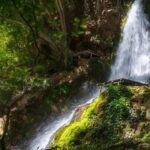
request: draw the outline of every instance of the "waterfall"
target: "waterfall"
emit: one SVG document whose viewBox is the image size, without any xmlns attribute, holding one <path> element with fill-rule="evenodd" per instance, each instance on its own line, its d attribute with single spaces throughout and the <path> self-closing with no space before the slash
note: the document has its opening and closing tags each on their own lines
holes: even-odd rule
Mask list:
<svg viewBox="0 0 150 150">
<path fill-rule="evenodd" d="M 76 95 L 71 99 L 69 100 L 72 102 L 69 106 L 69 108 L 67 112 L 59 115 L 58 116 L 51 119 L 49 119 L 41 124 L 36 130 L 37 131 L 33 132 L 33 135 L 29 141 L 26 141 L 23 143 L 21 148 L 25 150 L 44 150 L 47 146 L 49 144 L 53 143 L 54 136 L 57 131 L 64 126 L 68 125 L 71 121 L 76 111 L 76 109 L 82 106 L 92 103 L 95 98 L 103 91 L 98 85 L 92 82 L 86 82 L 82 84 L 77 95 Z"/>
<path fill-rule="evenodd" d="M 112 67 L 111 70 L 110 80 L 118 79 L 122 78 L 129 79 L 145 83 L 150 83 L 150 24 L 145 13 L 141 2 L 143 0 L 135 0 L 128 14 L 127 19 L 122 35 L 122 39 L 119 44 L 116 55 L 115 62 Z"/>
</svg>

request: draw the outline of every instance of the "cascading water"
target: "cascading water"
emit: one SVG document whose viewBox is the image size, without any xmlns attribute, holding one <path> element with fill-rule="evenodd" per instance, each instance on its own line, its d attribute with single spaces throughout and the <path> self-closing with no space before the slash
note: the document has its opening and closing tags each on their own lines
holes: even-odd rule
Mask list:
<svg viewBox="0 0 150 150">
<path fill-rule="evenodd" d="M 75 113 L 76 109 L 84 105 L 91 103 L 99 94 L 101 89 L 100 90 L 99 86 L 92 82 L 85 82 L 80 88 L 79 93 L 71 100 L 72 104 L 69 107 L 68 111 L 65 113 L 56 117 L 56 115 L 54 119 L 49 119 L 41 124 L 29 141 L 25 142 L 22 147 L 22 149 L 27 150 L 41 150 L 46 148 L 48 144 L 52 143 L 53 141 L 54 136 L 57 131 L 64 126 L 68 125 L 72 119 Z"/>
<path fill-rule="evenodd" d="M 122 35 L 122 39 L 118 47 L 117 53 L 116 57 L 115 62 L 111 69 L 112 69 L 111 73 L 110 80 L 118 79 L 122 78 L 129 79 L 137 81 L 146 83 L 150 83 L 150 23 L 148 22 L 146 14 L 144 12 L 142 4 L 141 5 L 142 0 L 135 0 L 128 14 L 127 19 Z"/>
</svg>

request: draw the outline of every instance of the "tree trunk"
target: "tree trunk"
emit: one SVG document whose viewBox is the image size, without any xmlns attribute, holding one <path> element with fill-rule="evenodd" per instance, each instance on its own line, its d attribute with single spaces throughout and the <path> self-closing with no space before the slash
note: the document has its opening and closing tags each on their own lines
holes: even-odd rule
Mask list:
<svg viewBox="0 0 150 150">
<path fill-rule="evenodd" d="M 66 23 L 64 11 L 63 7 L 62 2 L 61 0 L 55 0 L 56 5 L 57 9 L 57 10 L 59 14 L 61 25 L 62 30 L 64 34 L 64 40 L 63 44 L 64 50 L 66 52 L 63 52 L 64 56 L 64 62 L 65 68 L 67 68 L 68 62 L 68 53 L 69 49 L 68 51 L 67 34 Z"/>
<path fill-rule="evenodd" d="M 61 0 L 55 0 L 56 5 L 58 13 L 59 13 L 60 20 L 61 22 L 61 26 L 62 30 L 66 36 L 66 24 L 64 11 Z"/>
</svg>

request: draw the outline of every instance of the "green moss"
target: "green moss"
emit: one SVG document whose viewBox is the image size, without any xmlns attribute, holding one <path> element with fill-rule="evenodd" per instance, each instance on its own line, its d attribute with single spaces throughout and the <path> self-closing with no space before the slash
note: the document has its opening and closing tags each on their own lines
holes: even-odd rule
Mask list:
<svg viewBox="0 0 150 150">
<path fill-rule="evenodd" d="M 126 99 L 128 99 L 133 95 L 132 92 L 128 87 L 121 85 L 113 84 L 115 85 L 111 84 L 108 86 L 107 92 L 108 100 L 109 101 L 111 101 L 119 99 L 119 98 L 124 97 Z"/>
<path fill-rule="evenodd" d="M 56 137 L 55 140 L 56 141 L 55 145 L 63 147 L 66 146 L 77 146 L 81 145 L 85 142 L 87 142 L 92 136 L 96 140 L 102 135 L 100 134 L 96 134 L 104 131 L 105 131 L 104 127 L 107 128 L 113 127 L 113 126 L 116 121 L 116 125 L 123 117 L 125 118 L 129 115 L 129 111 L 127 107 L 127 103 L 125 98 L 130 97 L 131 95 L 130 91 L 126 88 L 122 86 L 114 85 L 110 85 L 107 91 L 102 94 L 92 103 L 82 115 L 79 121 L 72 122 L 70 125 L 62 129 L 58 132 Z M 102 109 L 100 112 L 100 106 L 103 106 L 101 105 L 105 105 L 103 112 Z M 106 101 L 110 101 L 111 98 L 111 101 L 109 105 L 106 105 Z M 93 123 L 97 126 L 96 128 L 92 128 Z M 104 126 L 101 125 L 100 121 L 102 121 Z M 111 136 L 111 138 L 116 139 L 116 137 Z M 106 97 L 107 94 L 107 98 Z"/>
<path fill-rule="evenodd" d="M 95 113 L 95 108 L 99 106 L 98 105 L 102 104 L 104 102 L 103 97 L 102 95 L 98 97 L 87 109 L 82 115 L 79 121 L 73 122 L 68 126 L 60 130 L 57 135 L 55 139 L 56 141 L 56 145 L 60 146 L 69 145 L 67 144 L 71 145 L 76 143 L 74 142 L 78 142 L 73 139 L 77 139 L 77 137 L 83 133 L 84 133 L 85 129 L 86 131 L 89 126 L 90 126 L 91 122 L 92 119 L 96 112 Z"/>
<path fill-rule="evenodd" d="M 132 87 L 130 86 L 125 86 L 114 84 L 115 85 L 110 84 L 106 91 L 102 94 L 91 104 L 88 107 L 81 116 L 78 121 L 72 121 L 71 124 L 65 127 L 58 132 L 55 138 L 55 144 L 53 148 L 59 147 L 60 149 L 71 150 L 89 150 L 87 149 L 94 150 L 107 150 L 115 148 L 115 150 L 124 149 L 124 134 L 127 132 L 131 133 L 133 129 L 132 114 L 132 109 L 131 100 L 137 98 L 140 96 L 147 100 L 150 92 L 150 88 L 142 86 L 141 87 L 137 86 Z M 137 142 L 144 143 L 144 144 L 149 142 L 149 124 L 145 125 L 145 126 L 139 137 L 133 137 L 126 143 L 128 146 L 136 149 L 138 146 Z M 120 145 L 115 147 L 114 145 Z M 135 129 L 137 128 L 135 125 Z"/>
<path fill-rule="evenodd" d="M 100 104 L 104 103 L 104 97 L 102 93 L 101 95 L 94 100 L 94 101 L 87 109 L 83 114 L 84 115 L 82 115 L 80 120 L 84 119 L 85 118 L 89 118 L 95 114 L 96 112 L 96 106 L 97 108 Z"/>
<path fill-rule="evenodd" d="M 150 122 L 149 120 L 146 124 L 145 122 L 144 130 L 142 134 L 137 137 L 136 136 L 136 140 L 144 143 L 150 143 Z"/>
<path fill-rule="evenodd" d="M 144 136 L 140 139 L 144 142 L 150 142 L 150 134 L 144 134 Z"/>
</svg>

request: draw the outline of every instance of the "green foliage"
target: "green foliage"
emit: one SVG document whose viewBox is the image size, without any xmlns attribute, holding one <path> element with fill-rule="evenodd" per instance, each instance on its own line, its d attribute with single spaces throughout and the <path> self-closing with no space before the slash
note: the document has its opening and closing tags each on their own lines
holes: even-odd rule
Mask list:
<svg viewBox="0 0 150 150">
<path fill-rule="evenodd" d="M 51 88 L 49 92 L 50 92 L 50 94 L 47 98 L 47 99 L 50 103 L 54 103 L 54 102 L 58 101 L 58 98 L 65 97 L 67 98 L 67 96 L 71 95 L 72 92 L 70 91 L 72 91 L 70 86 L 67 84 L 63 84 L 61 85 L 60 85 L 54 88 Z"/>
<path fill-rule="evenodd" d="M 90 123 L 92 118 L 93 119 L 95 115 L 96 111 L 95 113 L 95 107 L 103 103 L 103 97 L 101 96 L 99 96 L 87 109 L 81 116 L 80 121 L 77 121 L 73 122 L 68 126 L 60 130 L 61 131 L 57 133 L 55 140 L 56 140 L 56 144 L 57 146 L 61 146 L 70 145 L 70 146 L 75 145 L 73 146 L 80 144 L 81 144 L 82 138 L 85 133 L 86 133 L 87 129 L 88 128 L 89 128 L 91 123 Z"/>
<path fill-rule="evenodd" d="M 48 70 L 46 66 L 40 65 L 38 65 L 34 67 L 33 70 L 36 74 L 37 73 L 42 74 L 47 73 Z"/>
<path fill-rule="evenodd" d="M 74 17 L 74 22 L 73 23 L 74 27 L 74 31 L 72 31 L 72 36 L 77 37 L 78 37 L 84 34 L 85 32 L 86 27 L 87 29 L 87 23 L 85 19 L 81 19 L 76 17 L 75 19 Z"/>
<path fill-rule="evenodd" d="M 65 83 L 60 85 L 59 85 L 55 87 L 51 86 L 47 89 L 47 93 L 48 93 L 45 99 L 45 101 L 47 104 L 49 110 L 52 111 L 59 112 L 63 112 L 67 110 L 69 108 L 67 107 L 70 102 L 71 104 L 71 101 L 69 101 L 74 94 L 77 93 L 78 89 L 78 87 L 73 85 L 67 84 L 69 83 Z"/>
<path fill-rule="evenodd" d="M 131 115 L 130 114 L 130 110 L 128 100 L 123 97 L 119 97 L 121 98 L 112 101 L 107 105 L 104 111 L 102 122 L 102 124 L 99 129 L 98 133 L 99 133 L 98 137 L 99 137 L 101 132 L 106 141 L 108 140 L 107 144 L 108 146 L 113 144 L 115 141 L 115 143 L 119 141 L 121 138 L 122 130 L 125 124 L 124 123 L 125 121 L 130 119 Z"/>
<path fill-rule="evenodd" d="M 140 139 L 144 142 L 150 142 L 150 134 L 146 133 L 148 134 L 144 134 L 144 136 Z"/>
<path fill-rule="evenodd" d="M 0 67 L 1 85 L 2 89 L 9 90 L 13 88 L 14 88 L 15 84 L 14 76 L 16 78 L 16 82 L 19 82 L 21 77 L 24 76 L 24 69 L 16 67 L 14 66 L 17 66 L 19 61 L 19 57 L 18 57 L 17 53 L 12 50 L 9 49 L 8 46 L 9 41 L 12 39 L 12 36 L 9 35 L 10 31 L 10 28 L 5 26 L 0 26 L 0 58 Z M 21 73 L 23 74 L 20 74 Z"/>
<path fill-rule="evenodd" d="M 42 87 L 44 88 L 48 86 L 48 83 L 46 78 L 37 76 L 31 74 L 32 72 L 31 64 L 33 63 L 32 57 L 29 55 L 28 51 L 23 51 L 25 47 L 24 46 L 23 38 L 22 40 L 21 37 L 23 37 L 22 34 L 18 37 L 16 34 L 16 38 L 21 38 L 14 41 L 14 35 L 13 35 L 16 31 L 12 26 L 6 25 L 0 25 L 0 79 L 1 77 L 0 84 L 0 93 L 6 92 L 6 95 L 9 95 L 9 93 L 14 93 L 18 90 L 22 90 L 29 89 L 37 87 Z M 1 100 L 5 100 L 5 98 L 1 98 Z M 14 42 L 18 43 L 16 44 L 14 44 Z M 13 43 L 14 45 L 14 46 L 12 45 Z M 43 71 L 42 69 L 41 73 Z"/>
<path fill-rule="evenodd" d="M 97 127 L 93 129 L 91 129 L 91 134 L 90 132 L 89 137 L 92 137 L 96 141 L 99 139 L 102 143 L 102 150 L 105 149 L 107 149 L 112 145 L 117 142 L 122 138 L 121 136 L 123 131 L 122 130 L 125 124 L 126 119 L 127 120 L 130 120 L 131 114 L 130 115 L 129 99 L 131 98 L 132 94 L 129 89 L 124 86 L 120 85 L 109 85 L 109 86 L 105 94 L 107 99 L 107 103 L 105 105 L 103 109 L 103 114 L 101 118 L 100 119 L 98 115 L 94 122 L 97 124 Z"/>
<path fill-rule="evenodd" d="M 117 122 L 125 121 L 123 120 L 129 119 L 130 115 L 129 108 L 129 104 L 127 100 L 128 99 L 123 98 L 125 97 L 121 97 L 118 99 L 116 99 L 110 102 L 107 107 L 105 113 L 104 120 L 107 125 L 111 127 L 111 126 L 115 126 L 115 124 L 120 126 L 121 125 Z"/>
<path fill-rule="evenodd" d="M 107 91 L 108 96 L 108 100 L 109 102 L 115 100 L 119 99 L 120 97 L 124 97 L 126 99 L 130 98 L 133 94 L 132 93 L 128 88 L 125 87 L 127 86 L 118 85 L 114 85 L 110 84 Z"/>
<path fill-rule="evenodd" d="M 66 33 L 63 32 L 61 28 L 61 23 L 56 4 L 54 1 L 38 1 L 32 0 L 34 1 L 18 0 L 11 0 L 7 1 L 4 1 L 0 2 L 1 6 L 0 11 L 1 14 L 0 19 L 1 23 L 0 25 L 9 26 L 9 33 L 12 37 L 7 45 L 8 46 L 9 46 L 11 50 L 15 51 L 21 51 L 20 57 L 24 60 L 24 55 L 25 53 L 29 53 L 30 57 L 32 57 L 33 62 L 37 62 L 38 63 L 42 61 L 48 61 L 50 66 L 51 66 L 51 70 L 59 67 L 59 69 L 65 68 L 65 62 L 68 58 L 69 49 L 66 42 Z"/>
<path fill-rule="evenodd" d="M 150 143 L 150 121 L 148 121 L 145 123 L 144 130 L 142 133 L 142 134 L 135 138 L 135 140 L 146 143 Z"/>
<path fill-rule="evenodd" d="M 9 93 L 9 91 L 2 89 L 0 89 L 0 105 L 3 104 L 10 99 L 11 95 L 11 93 Z"/>
<path fill-rule="evenodd" d="M 131 114 L 130 115 L 129 99 L 131 98 L 132 94 L 130 90 L 124 86 L 118 85 L 110 85 L 107 90 L 90 105 L 82 115 L 81 114 L 80 120 L 76 121 L 74 121 L 69 125 L 68 126 L 61 129 L 57 134 L 55 139 L 56 141 L 54 147 L 57 146 L 63 149 L 70 149 L 74 150 L 81 149 L 85 149 L 98 150 L 96 149 L 104 150 L 108 149 L 115 143 L 120 141 L 122 137 L 123 128 L 126 120 L 130 120 Z M 91 145 L 88 143 L 92 143 Z"/>
</svg>

